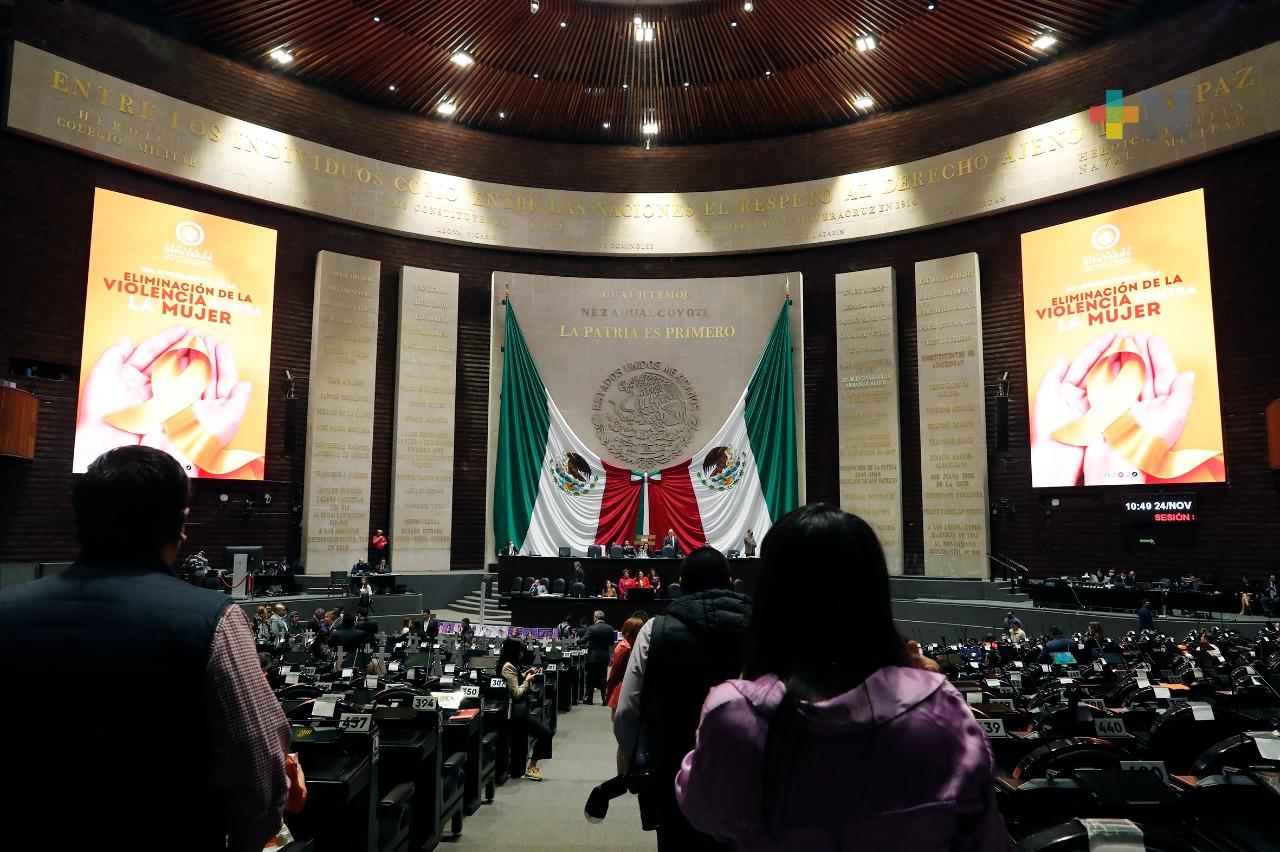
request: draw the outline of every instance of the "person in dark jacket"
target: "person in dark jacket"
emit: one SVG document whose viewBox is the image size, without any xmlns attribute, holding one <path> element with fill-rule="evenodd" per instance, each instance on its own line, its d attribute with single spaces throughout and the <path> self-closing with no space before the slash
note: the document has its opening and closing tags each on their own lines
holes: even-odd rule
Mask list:
<svg viewBox="0 0 1280 852">
<path fill-rule="evenodd" d="M 1137 612 L 1140 630 L 1155 630 L 1155 625 L 1154 616 L 1150 607 L 1150 601 L 1145 599 L 1141 602 L 1141 606 Z"/>
<path fill-rule="evenodd" d="M 648 620 L 635 639 L 619 696 L 613 728 L 624 758 L 635 769 L 640 762 L 654 780 L 650 789 L 641 792 L 641 811 L 653 815 L 657 832 L 658 847 L 661 852 L 728 848 L 692 828 L 676 804 L 674 778 L 685 755 L 693 748 L 702 705 L 712 687 L 740 675 L 751 601 L 745 594 L 731 591 L 729 563 L 723 554 L 711 548 L 699 548 L 682 562 L 680 581 L 684 595 L 670 604 L 665 615 Z"/>
<path fill-rule="evenodd" d="M 190 499 L 188 476 L 174 457 L 153 448 L 133 445 L 112 449 L 95 459 L 75 484 L 72 500 L 81 557 L 62 573 L 0 591 L 0 655 L 23 688 L 0 691 L 0 737 L 6 756 L 22 763 L 22 781 L 6 788 L 4 810 L 39 832 L 50 849 L 91 849 L 115 836 L 123 845 L 199 852 L 259 850 L 278 833 L 285 804 L 291 729 L 264 676 L 245 615 L 226 595 L 186 584 L 171 573 L 184 539 Z M 86 726 L 83 701 L 44 700 L 33 710 L 32 695 L 49 693 L 69 676 L 77 694 L 111 697 L 94 703 L 91 726 Z M 133 679 L 122 693 L 121 674 L 143 664 L 156 676 Z"/>
<path fill-rule="evenodd" d="M 1063 635 L 1063 629 L 1057 625 L 1051 625 L 1049 631 L 1051 638 L 1042 646 L 1042 653 L 1039 659 L 1039 663 L 1053 663 L 1053 654 L 1063 652 L 1074 653 L 1078 650 L 1077 645 L 1073 640 Z"/>
<path fill-rule="evenodd" d="M 604 621 L 604 613 L 598 610 L 593 613 L 593 623 L 587 631 L 588 652 L 586 662 L 586 689 L 585 704 L 589 705 L 593 703 L 593 695 L 596 690 L 600 691 L 602 704 L 606 702 L 605 679 L 614 643 L 614 628 Z"/>
<path fill-rule="evenodd" d="M 343 615 L 340 627 L 330 631 L 329 638 L 331 647 L 340 647 L 347 652 L 353 652 L 364 646 L 369 641 L 369 635 L 357 627 L 355 616 L 351 614 Z"/>
</svg>

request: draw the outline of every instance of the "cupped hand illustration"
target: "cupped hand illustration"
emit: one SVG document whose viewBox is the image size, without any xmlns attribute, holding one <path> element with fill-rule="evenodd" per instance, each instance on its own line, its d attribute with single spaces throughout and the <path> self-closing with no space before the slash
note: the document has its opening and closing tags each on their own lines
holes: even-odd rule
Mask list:
<svg viewBox="0 0 1280 852">
<path fill-rule="evenodd" d="M 1054 432 L 1086 413 L 1090 406 L 1084 382 L 1100 356 L 1112 345 L 1117 335 L 1111 332 L 1104 332 L 1096 337 L 1069 362 L 1062 357 L 1051 365 L 1040 384 L 1033 403 L 1030 428 L 1033 481 L 1036 487 L 1073 486 L 1079 482 L 1084 466 L 1085 449 L 1057 441 L 1051 436 Z"/>
<path fill-rule="evenodd" d="M 138 435 L 118 428 L 105 421 L 106 416 L 152 399 L 151 372 L 156 359 L 188 333 L 184 326 L 173 326 L 155 334 L 136 345 L 126 337 L 104 350 L 84 381 L 77 419 L 74 470 L 84 470 L 93 459 L 113 448 L 140 443 Z"/>
</svg>

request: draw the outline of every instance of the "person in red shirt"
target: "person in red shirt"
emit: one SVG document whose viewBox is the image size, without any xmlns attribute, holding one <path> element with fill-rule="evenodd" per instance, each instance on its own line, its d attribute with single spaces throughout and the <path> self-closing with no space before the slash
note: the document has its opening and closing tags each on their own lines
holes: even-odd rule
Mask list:
<svg viewBox="0 0 1280 852">
<path fill-rule="evenodd" d="M 370 564 L 376 565 L 382 559 L 386 556 L 386 551 L 389 541 L 383 530 L 379 529 L 375 533 L 370 539 L 371 551 L 371 555 Z"/>
<path fill-rule="evenodd" d="M 638 588 L 650 588 L 651 584 L 649 578 L 642 572 L 638 572 Z"/>
<path fill-rule="evenodd" d="M 621 599 L 625 599 L 632 588 L 636 587 L 637 583 L 630 575 L 629 569 L 623 569 L 622 576 L 618 584 Z"/>
</svg>

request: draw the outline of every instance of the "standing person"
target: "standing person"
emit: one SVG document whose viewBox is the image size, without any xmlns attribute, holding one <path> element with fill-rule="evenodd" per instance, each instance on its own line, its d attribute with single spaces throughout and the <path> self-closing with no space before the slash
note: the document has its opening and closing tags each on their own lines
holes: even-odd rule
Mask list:
<svg viewBox="0 0 1280 852">
<path fill-rule="evenodd" d="M 580 561 L 575 561 L 573 565 L 573 583 L 583 583 L 585 586 L 586 574 Z"/>
<path fill-rule="evenodd" d="M 500 557 L 507 556 L 514 556 L 518 555 L 518 549 L 515 545 L 513 540 L 509 540 L 505 545 L 501 547 L 498 554 Z"/>
<path fill-rule="evenodd" d="M 459 645 L 470 645 L 474 642 L 475 631 L 468 618 L 464 617 L 458 626 L 456 633 L 456 638 Z"/>
<path fill-rule="evenodd" d="M 290 632 L 290 627 L 288 619 L 288 610 L 282 603 L 276 603 L 273 608 L 269 621 L 272 644 L 278 645 L 286 643 Z"/>
<path fill-rule="evenodd" d="M 510 721 L 515 728 L 533 739 L 530 761 L 523 777 L 536 781 L 544 780 L 538 767 L 539 751 L 545 749 L 554 733 L 543 721 L 529 714 L 527 691 L 538 673 L 538 669 L 521 670 L 520 661 L 524 646 L 519 639 L 509 638 L 503 641 L 495 666 L 496 674 L 503 679 L 508 689 L 510 700 L 508 707 Z"/>
<path fill-rule="evenodd" d="M 1137 612 L 1139 624 L 1139 630 L 1155 630 L 1155 623 L 1149 600 L 1145 599 L 1141 601 L 1141 605 Z"/>
<path fill-rule="evenodd" d="M 661 579 L 655 570 L 651 569 L 648 574 L 650 587 L 654 590 L 654 594 L 655 598 L 659 597 L 659 592 L 661 588 Z"/>
<path fill-rule="evenodd" d="M 633 615 L 625 621 L 620 629 L 621 639 L 614 647 L 605 688 L 605 702 L 611 709 L 611 718 L 616 715 L 621 686 L 627 669 L 635 639 L 646 619 Z M 626 757 L 619 746 L 616 757 L 618 775 L 623 775 L 626 770 Z"/>
<path fill-rule="evenodd" d="M 556 627 L 556 631 L 560 639 L 568 641 L 572 639 L 573 629 L 571 622 L 571 615 L 567 614 Z"/>
<path fill-rule="evenodd" d="M 256 610 L 253 619 L 254 640 L 257 645 L 270 645 L 272 637 L 271 635 L 270 614 L 266 606 L 259 606 Z"/>
<path fill-rule="evenodd" d="M 779 520 L 766 536 L 741 677 L 712 688 L 703 707 L 696 745 L 684 759 L 675 780 L 675 797 L 693 826 L 717 838 L 756 850 L 831 849 L 1003 850 L 1012 847 L 995 800 L 991 752 L 985 736 L 960 694 L 940 674 L 924 671 L 893 623 L 885 557 L 874 532 L 863 520 L 827 505 L 804 506 Z M 812 610 L 811 589 L 820 588 L 853 608 L 846 620 L 812 625 L 818 635 L 805 654 L 779 640 Z M 850 641 L 847 624 L 857 624 L 857 641 Z"/>
<path fill-rule="evenodd" d="M 307 623 L 307 628 L 317 635 L 325 631 L 328 626 L 323 608 L 318 608 L 314 611 L 312 619 Z"/>
<path fill-rule="evenodd" d="M 750 558 L 756 556 L 757 546 L 757 542 L 753 530 L 749 528 L 746 533 L 743 543 L 744 553 L 745 557 Z"/>
<path fill-rule="evenodd" d="M 383 530 L 378 529 L 370 539 L 370 563 L 375 565 L 382 561 L 384 561 L 388 554 L 387 550 L 389 541 Z"/>
<path fill-rule="evenodd" d="M 618 584 L 619 594 L 620 598 L 626 599 L 631 589 L 637 585 L 636 580 L 631 577 L 629 569 L 624 568 L 622 572 L 622 576 Z"/>
<path fill-rule="evenodd" d="M 440 630 L 439 622 L 430 609 L 423 609 L 421 616 L 421 629 L 423 637 L 428 641 L 435 643 L 437 641 Z"/>
<path fill-rule="evenodd" d="M 588 652 L 586 663 L 587 688 L 584 703 L 591 706 L 594 692 L 599 689 L 601 695 L 601 704 L 605 703 L 606 698 L 605 689 L 606 670 L 610 659 L 613 644 L 614 628 L 604 621 L 604 611 L 596 610 L 593 615 L 593 623 L 587 631 Z"/>
<path fill-rule="evenodd" d="M 671 547 L 674 553 L 678 555 L 679 549 L 679 545 L 673 529 L 670 527 L 663 541 L 664 556 L 666 548 Z"/>
<path fill-rule="evenodd" d="M 358 591 L 358 609 L 364 609 L 373 612 L 373 607 L 372 602 L 373 590 L 367 577 L 361 579 L 361 584 Z"/>
<path fill-rule="evenodd" d="M 658 848 L 664 852 L 720 848 L 713 839 L 693 829 L 677 807 L 673 779 L 685 754 L 692 748 L 701 706 L 712 687 L 740 674 L 751 600 L 744 594 L 731 591 L 729 564 L 722 553 L 704 547 L 687 556 L 681 566 L 680 583 L 685 594 L 669 605 L 666 614 L 647 621 L 637 635 L 619 694 L 613 730 L 628 763 L 639 757 L 640 743 L 644 743 L 647 767 L 657 781 L 651 789 L 642 792 L 642 808 L 656 816 Z"/>
<path fill-rule="evenodd" d="M 118 690 L 122 661 L 143 660 L 163 676 L 142 678 L 129 685 L 129 700 L 102 701 L 95 707 L 92 737 L 67 737 L 83 723 L 83 707 L 73 701 L 51 701 L 34 714 L 23 690 L 0 691 L 0 737 L 9 756 L 22 763 L 24 781 L 5 790 L 5 809 L 57 834 L 51 845 L 64 849 L 101 848 L 104 836 L 141 828 L 129 818 L 145 802 L 147 846 L 164 845 L 196 852 L 260 850 L 279 830 L 287 791 L 286 768 L 291 729 L 260 668 L 252 634 L 242 610 L 221 592 L 196 588 L 171 575 L 184 539 L 190 497 L 187 474 L 169 454 L 144 446 L 125 446 L 101 454 L 75 483 L 72 501 L 81 553 L 75 565 L 60 574 L 0 591 L 0 652 L 26 684 L 52 683 L 57 672 L 75 670 L 77 687 L 102 696 Z M 70 805 L 54 792 L 76 786 L 75 776 L 107 769 L 109 777 Z M 155 761 L 138 759 L 141 744 L 174 771 L 158 771 Z M 138 725 L 138 708 L 165 708 Z M 92 641 L 86 641 L 85 612 L 92 612 Z"/>
</svg>

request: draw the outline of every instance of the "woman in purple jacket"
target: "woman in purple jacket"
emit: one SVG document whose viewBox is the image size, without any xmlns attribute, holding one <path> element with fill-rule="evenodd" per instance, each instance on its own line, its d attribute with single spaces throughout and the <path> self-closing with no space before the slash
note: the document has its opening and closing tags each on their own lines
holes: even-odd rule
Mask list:
<svg viewBox="0 0 1280 852">
<path fill-rule="evenodd" d="M 941 675 L 915 667 L 915 657 L 893 624 L 885 557 L 873 530 L 861 519 L 824 504 L 802 507 L 780 520 L 766 535 L 748 635 L 743 678 L 716 686 L 705 701 L 695 749 L 686 756 L 675 781 L 679 805 L 694 827 L 745 850 L 1007 850 L 1011 843 L 994 798 L 992 759 L 986 739 L 963 698 Z M 845 620 L 812 620 L 814 588 L 851 610 Z M 790 638 L 797 622 L 808 619 L 808 637 L 800 648 Z"/>
</svg>

